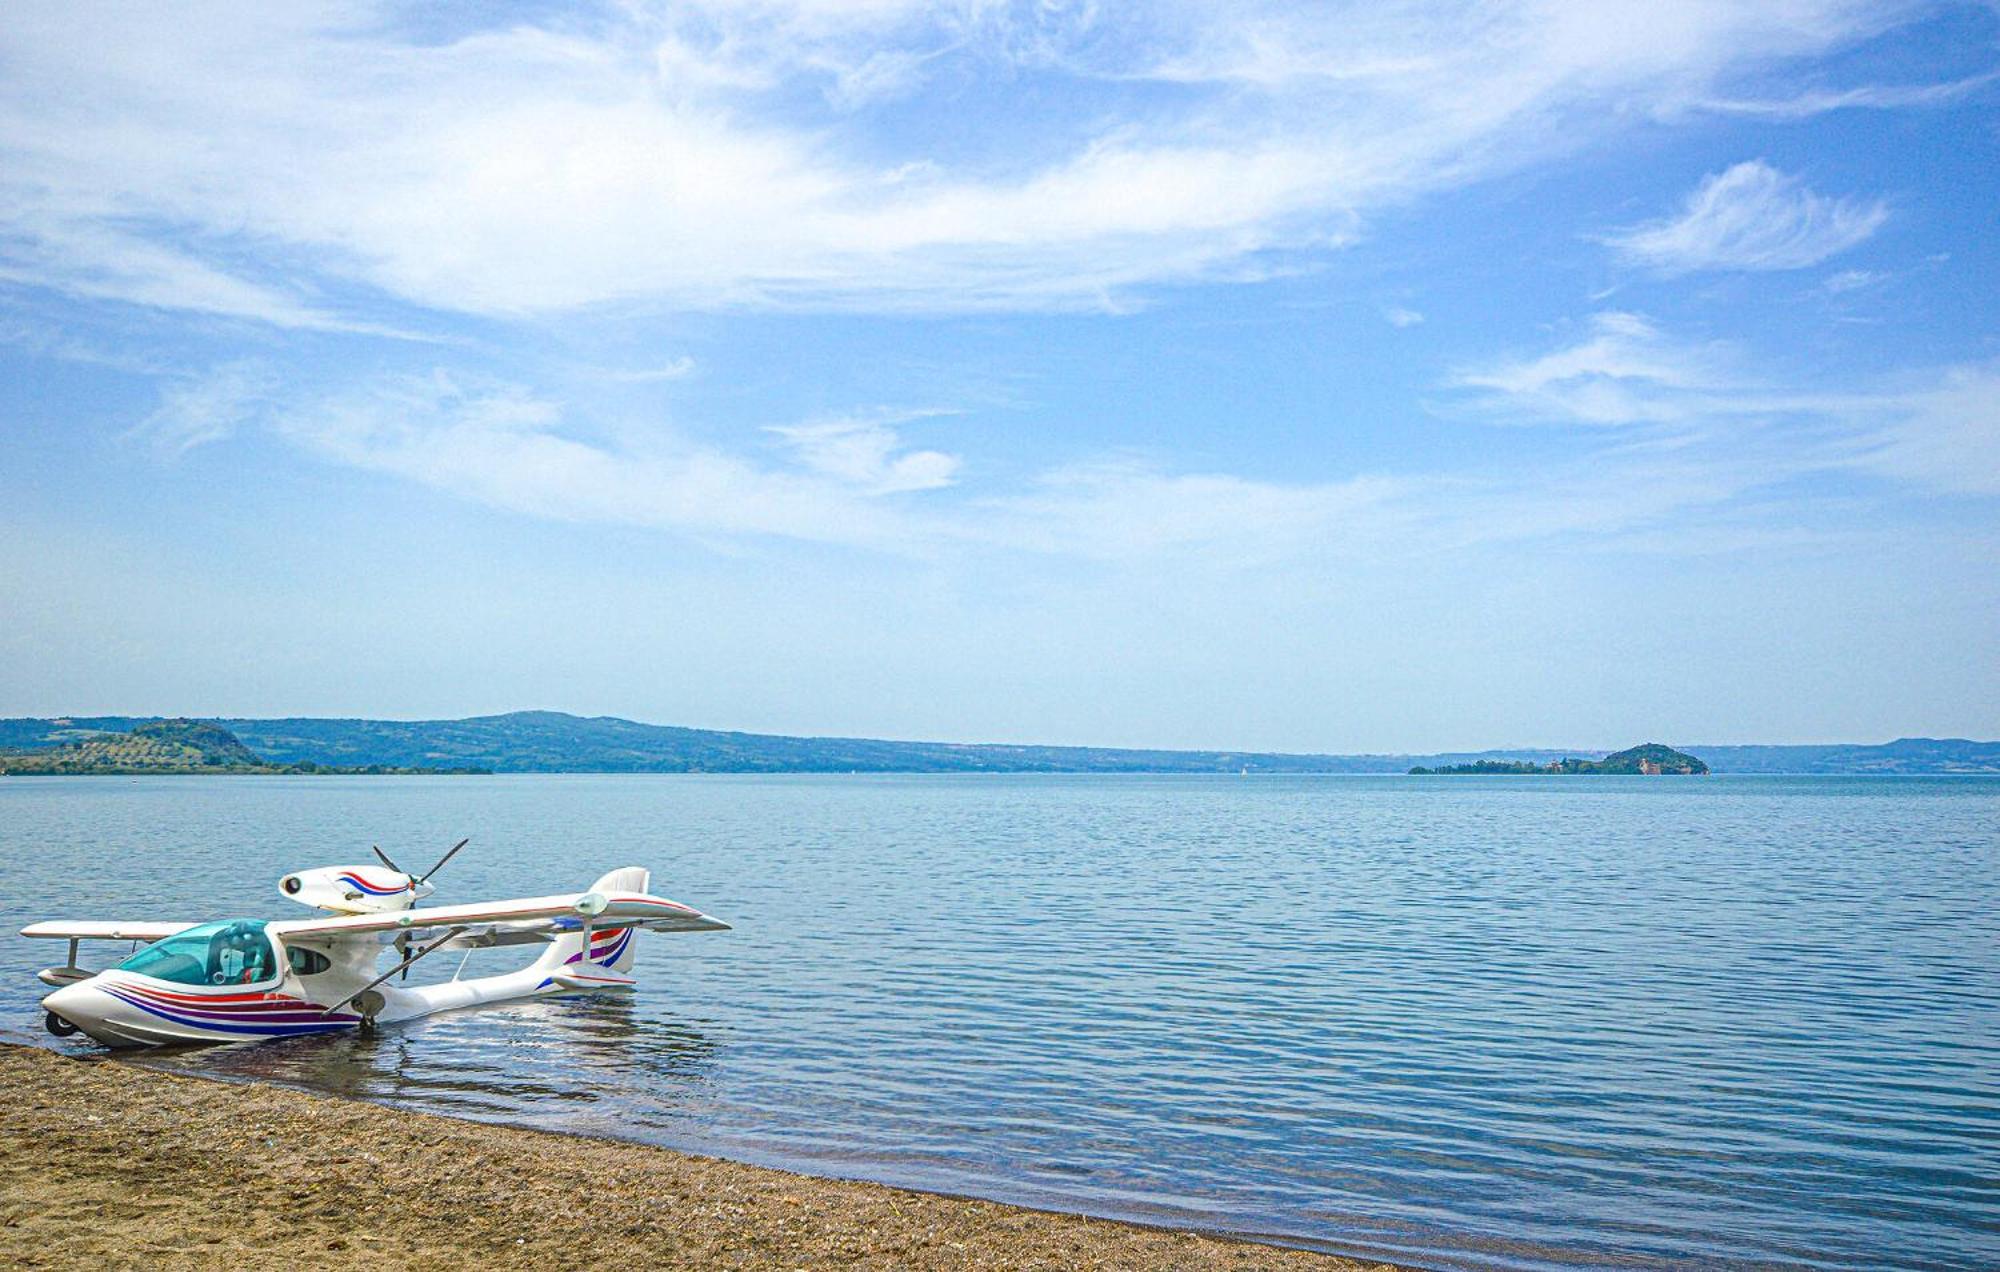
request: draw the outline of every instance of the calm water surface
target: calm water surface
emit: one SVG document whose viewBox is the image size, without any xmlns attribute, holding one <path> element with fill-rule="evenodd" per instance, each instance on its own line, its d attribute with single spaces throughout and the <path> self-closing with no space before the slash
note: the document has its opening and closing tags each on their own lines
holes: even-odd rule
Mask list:
<svg viewBox="0 0 2000 1272">
<path fill-rule="evenodd" d="M 275 881 L 292 868 L 366 861 L 374 841 L 411 866 L 469 833 L 475 842 L 441 877 L 440 903 L 580 888 L 620 864 L 650 865 L 656 890 L 736 922 L 731 933 L 642 938 L 636 999 L 542 1003 L 437 1018 L 368 1038 L 320 1038 L 183 1052 L 147 1061 L 219 1075 L 262 1078 L 469 1116 L 639 1139 L 805 1170 L 1373 1253 L 1435 1268 L 2000 1266 L 2000 779 L 567 777 L 15 779 L 0 781 L 0 918 L 289 916 Z M 33 967 L 61 958 L 55 944 L 0 939 L 0 1031 L 40 1038 Z M 471 970 L 500 970 L 520 952 L 490 951 Z"/>
</svg>

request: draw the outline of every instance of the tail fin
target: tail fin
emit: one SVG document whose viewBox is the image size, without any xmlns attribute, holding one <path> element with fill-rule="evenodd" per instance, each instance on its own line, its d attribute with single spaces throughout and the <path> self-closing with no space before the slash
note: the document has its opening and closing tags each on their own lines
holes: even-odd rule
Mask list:
<svg viewBox="0 0 2000 1272">
<path fill-rule="evenodd" d="M 584 935 L 582 931 L 564 934 L 553 941 L 536 962 L 535 967 L 546 973 L 582 968 L 587 962 L 621 975 L 629 975 L 635 961 L 635 930 L 628 928 L 591 930 L 589 958 L 584 957 Z M 606 874 L 594 883 L 588 891 L 609 895 L 619 893 L 645 893 L 650 885 L 650 873 L 645 867 L 626 867 Z"/>
</svg>

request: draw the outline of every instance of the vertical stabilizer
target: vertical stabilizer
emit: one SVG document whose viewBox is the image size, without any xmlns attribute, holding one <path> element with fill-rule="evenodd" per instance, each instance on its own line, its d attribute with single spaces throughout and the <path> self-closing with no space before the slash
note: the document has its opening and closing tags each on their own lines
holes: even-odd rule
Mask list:
<svg viewBox="0 0 2000 1272">
<path fill-rule="evenodd" d="M 546 973 L 564 970 L 589 971 L 591 966 L 621 975 L 630 975 L 635 959 L 636 931 L 628 928 L 594 929 L 589 932 L 590 949 L 586 960 L 584 948 L 585 933 L 581 930 L 559 936 L 542 954 L 535 966 Z M 608 873 L 595 882 L 588 891 L 608 896 L 645 893 L 650 885 L 650 871 L 643 867 L 626 867 Z"/>
</svg>

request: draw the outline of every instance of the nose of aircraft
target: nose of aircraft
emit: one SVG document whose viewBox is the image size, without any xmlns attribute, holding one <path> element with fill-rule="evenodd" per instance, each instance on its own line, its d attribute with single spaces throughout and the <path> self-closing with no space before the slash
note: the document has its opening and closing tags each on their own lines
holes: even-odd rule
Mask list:
<svg viewBox="0 0 2000 1272">
<path fill-rule="evenodd" d="M 65 986 L 44 997 L 41 1004 L 49 1016 L 47 1023 L 50 1032 L 66 1037 L 80 1029 L 88 1031 L 103 1022 L 107 1009 L 116 1001 L 86 981 Z"/>
</svg>

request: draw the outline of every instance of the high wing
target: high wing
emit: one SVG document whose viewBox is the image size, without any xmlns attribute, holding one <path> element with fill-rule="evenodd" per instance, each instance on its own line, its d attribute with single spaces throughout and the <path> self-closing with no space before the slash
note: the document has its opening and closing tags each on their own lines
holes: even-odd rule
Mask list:
<svg viewBox="0 0 2000 1272">
<path fill-rule="evenodd" d="M 458 929 L 444 948 L 521 944 L 550 939 L 557 934 L 579 930 L 587 924 L 593 929 L 642 928 L 658 931 L 725 930 L 730 925 L 675 901 L 645 893 L 574 893 L 483 903 L 273 922 L 268 929 L 283 940 L 302 940 L 312 945 L 357 941 L 380 941 L 383 935 L 408 933 L 418 937 Z M 587 915 L 580 902 L 604 903 L 598 912 Z"/>
<path fill-rule="evenodd" d="M 176 934 L 198 924 L 182 922 L 64 921 L 48 921 L 31 924 L 19 932 L 22 937 L 79 940 L 108 940 L 153 942 Z"/>
</svg>

